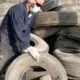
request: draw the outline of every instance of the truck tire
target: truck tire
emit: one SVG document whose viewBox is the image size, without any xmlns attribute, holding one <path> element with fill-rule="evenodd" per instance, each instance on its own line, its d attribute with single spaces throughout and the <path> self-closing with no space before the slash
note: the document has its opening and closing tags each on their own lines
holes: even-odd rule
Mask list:
<svg viewBox="0 0 80 80">
<path fill-rule="evenodd" d="M 80 18 L 79 20 L 80 14 L 78 12 L 72 11 L 52 11 L 48 12 L 41 12 L 36 15 L 35 16 L 33 22 L 33 28 L 40 27 L 54 26 L 52 27 L 57 26 L 69 26 L 67 25 L 72 26 L 74 25 L 75 26 L 80 26 Z M 54 16 L 53 17 L 53 15 L 54 15 Z"/>
<path fill-rule="evenodd" d="M 54 53 L 52 54 L 57 56 L 60 61 L 61 59 L 61 61 L 65 68 L 67 73 L 69 76 L 80 77 L 80 54 L 78 50 L 76 49 L 67 49 L 63 48 L 61 49 L 57 49 L 53 52 Z"/>
<path fill-rule="evenodd" d="M 52 79 L 52 80 L 56 80 L 54 79 L 61 80 L 67 80 L 67 76 L 65 70 L 60 62 L 54 57 L 49 54 L 44 55 L 46 54 L 42 54 L 39 60 L 37 61 L 36 61 L 28 54 L 24 54 L 20 56 L 12 62 L 12 63 L 9 67 L 6 74 L 5 79 L 6 80 L 21 80 L 22 79 L 22 75 L 32 67 L 30 66 L 38 66 L 43 68 L 48 71 L 49 74 L 50 72 Z"/>
<path fill-rule="evenodd" d="M 32 34 L 33 33 L 43 39 L 44 39 L 50 36 L 58 33 L 61 29 L 61 27 L 45 27 L 47 28 L 43 27 L 39 27 L 41 28 L 35 28 L 32 30 Z"/>
<path fill-rule="evenodd" d="M 32 41 L 35 48 L 37 48 L 40 53 L 48 53 L 49 49 L 49 47 L 47 43 L 39 37 L 33 34 L 30 34 L 31 38 L 31 42 Z"/>
</svg>

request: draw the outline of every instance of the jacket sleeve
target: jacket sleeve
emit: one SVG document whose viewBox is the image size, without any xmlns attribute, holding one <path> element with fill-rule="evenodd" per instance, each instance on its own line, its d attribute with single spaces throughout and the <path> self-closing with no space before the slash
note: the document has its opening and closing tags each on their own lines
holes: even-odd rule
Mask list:
<svg viewBox="0 0 80 80">
<path fill-rule="evenodd" d="M 10 17 L 11 25 L 12 26 L 13 34 L 14 34 L 14 36 L 17 41 L 22 49 L 28 48 L 30 46 L 30 31 L 31 31 L 31 27 L 30 26 L 28 26 L 28 19 L 27 18 L 29 17 L 25 15 L 23 12 L 17 11 L 14 10 L 9 12 L 9 17 Z M 26 19 L 26 23 L 25 23 L 25 19 Z M 27 17 L 27 18 L 26 17 Z"/>
</svg>

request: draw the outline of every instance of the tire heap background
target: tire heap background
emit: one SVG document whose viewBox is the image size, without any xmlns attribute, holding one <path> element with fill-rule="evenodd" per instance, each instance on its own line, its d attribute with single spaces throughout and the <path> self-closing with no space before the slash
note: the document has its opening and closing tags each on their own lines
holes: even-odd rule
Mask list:
<svg viewBox="0 0 80 80">
<path fill-rule="evenodd" d="M 37 28 L 33 29 L 33 31 L 32 32 L 37 35 L 44 39 L 49 45 L 50 47 L 50 51 L 52 52 L 54 48 L 53 46 L 55 41 L 56 41 L 55 37 L 57 36 L 55 35 L 56 33 L 56 29 L 57 31 L 57 32 L 62 28 L 58 28 L 60 29 L 49 27 L 51 28 L 47 27 L 47 28 L 42 27 L 44 28 Z M 65 3 L 64 4 L 60 3 L 52 7 L 50 6 L 52 6 L 51 4 L 48 9 L 47 6 L 46 6 L 45 5 L 44 3 L 44 5 L 42 8 L 44 11 L 49 11 L 47 10 L 54 11 L 67 11 L 71 10 L 79 12 L 80 10 L 79 11 L 80 6 L 78 5 L 76 4 L 78 4 L 78 0 L 70 0 L 64 1 L 66 0 L 60 0 Z M 8 10 L 9 8 L 10 7 L 15 4 L 23 2 L 25 0 L 0 0 L 0 24 L 1 22 L 4 17 L 4 16 Z M 80 80 L 79 78 L 73 79 L 72 77 L 71 80 Z M 5 7 L 4 3 L 6 3 L 7 2 L 6 6 L 8 7 Z M 46 5 L 48 5 L 48 3 L 46 4 Z M 54 33 L 54 28 L 55 30 L 55 31 Z M 54 38 L 55 39 L 52 38 L 53 36 Z M 57 1 L 59 0 L 55 0 Z M 45 6 L 45 9 L 44 7 Z"/>
</svg>

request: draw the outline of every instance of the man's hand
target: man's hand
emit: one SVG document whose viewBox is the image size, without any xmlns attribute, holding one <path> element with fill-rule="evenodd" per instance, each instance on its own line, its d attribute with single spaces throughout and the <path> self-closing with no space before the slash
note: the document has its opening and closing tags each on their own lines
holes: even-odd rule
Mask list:
<svg viewBox="0 0 80 80">
<path fill-rule="evenodd" d="M 39 52 L 38 51 L 35 47 L 30 46 L 30 47 L 22 51 L 25 53 L 29 52 L 28 53 L 36 60 L 39 60 L 40 56 Z"/>
</svg>

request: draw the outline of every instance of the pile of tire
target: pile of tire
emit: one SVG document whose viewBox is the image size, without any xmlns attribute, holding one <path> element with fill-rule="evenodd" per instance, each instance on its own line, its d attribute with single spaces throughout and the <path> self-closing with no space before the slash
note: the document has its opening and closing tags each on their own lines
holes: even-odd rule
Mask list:
<svg viewBox="0 0 80 80">
<path fill-rule="evenodd" d="M 48 2 L 44 4 L 42 8 L 45 11 L 49 11 L 47 12 L 43 12 L 36 15 L 33 23 L 33 30 L 32 32 L 37 35 L 43 39 L 49 38 L 47 39 L 49 40 L 50 38 L 48 37 L 56 34 L 58 36 L 61 34 L 65 34 L 69 32 L 70 35 L 67 34 L 67 39 L 64 39 L 66 38 L 61 36 L 59 37 L 58 37 L 56 42 L 54 42 L 54 46 L 52 41 L 52 44 L 55 48 L 55 50 L 53 50 L 53 56 L 54 56 L 60 60 L 64 67 L 67 72 L 68 76 L 70 80 L 80 80 L 80 76 L 79 73 L 80 75 L 79 69 L 80 71 L 80 64 L 79 66 L 80 60 L 80 34 L 79 32 L 80 28 L 80 24 L 79 26 L 80 22 L 78 25 L 79 18 L 80 10 L 80 1 L 78 0 L 69 0 L 69 3 L 68 0 L 66 1 L 62 0 L 63 4 L 53 5 L 58 0 L 51 0 L 51 5 L 49 5 L 49 0 L 48 1 L 46 0 Z M 68 39 L 71 41 L 66 40 Z M 59 42 L 57 41 L 60 40 Z M 66 33 L 63 33 L 64 32 Z"/>
<path fill-rule="evenodd" d="M 62 65 L 54 56 L 53 58 L 50 54 L 46 54 L 44 53 L 48 53 L 49 48 L 47 47 L 42 46 L 42 44 L 44 45 L 44 43 L 40 44 L 42 43 L 38 43 L 41 45 L 38 45 L 37 40 L 36 42 L 34 38 L 32 38 L 33 42 L 31 43 L 35 42 L 33 43 L 37 44 L 37 48 L 41 54 L 42 53 L 43 53 L 40 60 L 36 63 L 31 57 L 30 55 L 26 54 L 24 54 L 16 59 L 16 61 L 15 59 L 11 65 L 10 65 L 6 74 L 5 80 L 21 80 L 23 74 L 30 69 L 31 69 L 32 66 L 39 66 L 43 68 L 47 71 L 49 72 L 46 74 L 51 74 L 52 80 L 67 80 L 67 77 L 66 72 L 67 71 L 67 74 L 72 77 L 73 77 L 72 80 L 75 80 L 74 77 L 79 79 L 80 76 L 79 76 L 79 67 L 77 67 L 78 69 L 76 69 L 77 68 L 75 67 L 80 65 L 76 64 L 73 70 L 72 68 L 73 64 L 72 64 L 67 60 L 69 59 L 72 63 L 72 61 L 76 63 L 76 61 L 72 59 L 74 58 L 78 60 L 79 63 L 79 58 L 77 59 L 78 56 L 73 56 L 72 53 L 70 57 L 61 57 L 58 55 L 57 54 L 55 50 L 54 53 L 56 53 L 56 55 L 62 63 Z M 76 4 L 79 4 L 79 0 L 45 0 L 45 2 L 43 6 L 42 5 L 42 10 L 48 12 L 42 12 L 38 14 L 35 16 L 32 28 L 33 28 L 32 33 L 33 33 L 44 39 L 45 39 L 50 36 L 56 34 L 58 34 L 64 27 L 65 26 L 69 25 L 74 26 L 72 25 L 79 26 L 80 26 L 79 15 L 80 17 L 79 10 L 79 5 Z M 23 0 L 1 0 L 0 3 L 1 3 L 0 10 L 4 10 L 2 11 L 0 11 L 0 21 L 2 21 L 2 20 L 10 7 L 15 4 L 23 2 Z M 7 8 L 4 6 L 5 4 L 8 5 Z M 78 17 L 78 22 L 76 22 L 77 20 Z M 74 69 L 75 70 L 77 71 L 75 73 Z M 68 65 L 69 62 L 69 67 Z M 78 75 L 77 73 L 78 70 Z M 35 36 L 34 34 L 33 36 Z M 40 40 L 39 38 L 38 40 Z M 27 59 L 26 57 L 27 55 Z M 67 65 L 66 63 L 67 61 Z M 63 68 L 63 64 L 64 66 Z M 65 68 L 64 70 L 64 67 L 65 67 Z M 66 69 L 66 70 L 65 72 L 65 69 Z"/>
</svg>

